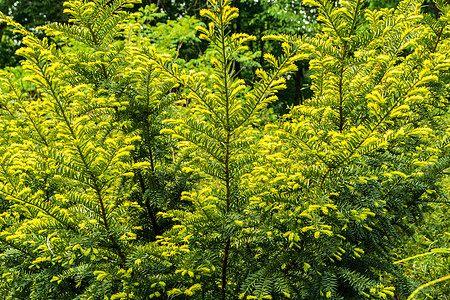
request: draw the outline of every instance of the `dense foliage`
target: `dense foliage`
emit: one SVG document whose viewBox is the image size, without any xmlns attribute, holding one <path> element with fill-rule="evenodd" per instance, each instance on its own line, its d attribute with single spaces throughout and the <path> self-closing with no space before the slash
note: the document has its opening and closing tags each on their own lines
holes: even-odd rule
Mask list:
<svg viewBox="0 0 450 300">
<path fill-rule="evenodd" d="M 22 36 L 21 65 L 0 71 L 0 289 L 3 299 L 367 299 L 411 299 L 420 295 L 440 299 L 448 293 L 449 243 L 445 171 L 450 167 L 448 117 L 450 50 L 450 6 L 444 1 L 403 0 L 392 8 L 375 9 L 376 1 L 332 1 L 328 0 L 278 1 L 272 6 L 265 2 L 239 0 L 233 7 L 231 0 L 210 0 L 201 6 L 200 18 L 185 13 L 197 13 L 197 3 L 161 1 L 165 16 L 154 5 L 133 9 L 138 0 L 73 0 L 65 2 L 69 22 L 59 22 L 44 26 L 41 33 L 28 29 L 3 13 L 0 18 Z M 279 117 L 272 112 L 277 103 L 297 104 Z M 244 16 L 260 11 L 253 20 L 239 18 L 240 10 Z M 288 87 L 295 93 L 281 93 Z M 310 80 L 308 91 L 301 89 Z"/>
</svg>

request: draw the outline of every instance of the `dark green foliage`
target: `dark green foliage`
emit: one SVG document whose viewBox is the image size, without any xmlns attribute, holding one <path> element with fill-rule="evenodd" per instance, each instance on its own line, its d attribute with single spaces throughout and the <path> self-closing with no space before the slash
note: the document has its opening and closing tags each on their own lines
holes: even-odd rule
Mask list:
<svg viewBox="0 0 450 300">
<path fill-rule="evenodd" d="M 448 108 L 449 53 L 448 30 L 449 7 L 446 1 L 436 1 L 432 12 L 425 13 L 422 0 L 403 0 L 393 9 L 369 10 L 376 2 L 312 0 L 301 2 L 278 1 L 269 10 L 269 2 L 239 1 L 234 8 L 229 0 L 210 0 L 201 14 L 206 25 L 182 12 L 187 2 L 161 1 L 170 21 L 155 24 L 164 18 L 153 5 L 132 15 L 134 0 L 67 1 L 70 22 L 47 25 L 42 39 L 5 15 L 1 18 L 23 35 L 22 67 L 1 71 L 0 122 L 0 287 L 5 299 L 153 299 L 406 299 L 422 279 L 405 268 L 405 263 L 421 257 L 444 254 L 448 240 L 440 227 L 425 227 L 426 222 L 444 215 L 445 209 L 445 172 L 449 167 Z M 305 81 L 295 83 L 297 93 L 289 112 L 277 121 L 268 108 L 288 86 L 291 77 L 301 78 L 309 62 L 311 98 L 299 92 Z M 274 28 L 286 25 L 284 33 L 296 33 L 295 14 L 278 15 L 277 9 L 318 15 L 315 35 L 287 35 Z M 442 249 L 398 261 L 411 251 L 411 237 L 424 240 L 429 228 Z M 444 267 L 426 277 L 446 276 L 447 256 L 439 256 Z M 195 12 L 198 2 L 186 9 Z M 432 295 L 445 294 L 445 287 Z M 197 58 L 194 47 L 203 51 Z M 255 36 L 239 32 L 254 31 Z"/>
<path fill-rule="evenodd" d="M 57 0 L 27 1 L 28 0 L 2 0 L 0 3 L 0 11 L 12 17 L 17 22 L 29 29 L 36 29 L 37 27 L 50 22 L 62 22 L 66 21 L 66 15 L 63 14 L 63 1 Z M 20 56 L 15 55 L 15 51 L 21 47 L 21 36 L 13 32 L 13 29 L 4 23 L 0 24 L 0 67 L 3 68 L 6 66 L 16 66 L 20 59 Z"/>
</svg>

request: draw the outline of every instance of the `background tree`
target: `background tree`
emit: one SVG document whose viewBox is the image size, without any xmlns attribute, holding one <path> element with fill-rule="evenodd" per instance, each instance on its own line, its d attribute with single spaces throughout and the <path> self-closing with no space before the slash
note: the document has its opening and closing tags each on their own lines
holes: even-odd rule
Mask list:
<svg viewBox="0 0 450 300">
<path fill-rule="evenodd" d="M 0 3 L 0 11 L 12 17 L 17 22 L 21 24 L 28 29 L 33 29 L 44 24 L 52 22 L 65 22 L 67 19 L 65 14 L 63 14 L 63 1 L 55 0 L 32 1 L 24 0 L 2 0 Z M 21 35 L 14 33 L 12 28 L 8 27 L 6 23 L 1 23 L 0 28 L 0 67 L 13 66 L 17 64 L 21 57 L 15 55 L 15 51 L 21 47 Z"/>
</svg>

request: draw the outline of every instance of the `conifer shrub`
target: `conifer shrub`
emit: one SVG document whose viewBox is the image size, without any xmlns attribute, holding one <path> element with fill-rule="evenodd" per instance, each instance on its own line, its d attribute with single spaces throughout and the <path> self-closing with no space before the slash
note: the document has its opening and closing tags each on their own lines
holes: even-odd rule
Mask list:
<svg viewBox="0 0 450 300">
<path fill-rule="evenodd" d="M 282 56 L 263 55 L 269 68 L 256 70 L 253 83 L 238 78 L 237 62 L 253 57 L 247 46 L 256 37 L 240 33 L 231 34 L 231 25 L 238 13 L 229 0 L 208 0 L 209 9 L 201 11 L 208 24 L 196 28 L 209 48 L 197 62 L 185 63 L 171 46 L 140 33 L 142 18 L 136 18 L 126 11 L 137 0 L 72 0 L 65 3 L 71 23 L 46 26 L 47 37 L 41 40 L 6 16 L 0 16 L 24 35 L 22 75 L 2 70 L 0 88 L 0 230 L 0 289 L 7 299 L 318 299 L 404 299 L 416 288 L 393 260 L 393 249 L 408 240 L 411 228 L 422 221 L 424 211 L 434 209 L 428 203 L 438 200 L 443 192 L 439 183 L 449 164 L 447 109 L 449 57 L 447 28 L 450 8 L 443 0 L 435 1 L 441 13 L 438 19 L 421 12 L 421 0 L 403 0 L 395 9 L 367 10 L 363 0 L 340 1 L 308 0 L 303 3 L 317 7 L 322 30 L 314 37 L 271 35 L 264 39 L 281 47 Z M 285 88 L 286 77 L 297 69 L 297 63 L 309 59 L 313 96 L 274 123 L 267 116 L 267 106 L 277 98 L 277 92 Z"/>
<path fill-rule="evenodd" d="M 0 181 L 2 200 L 1 230 L 2 250 L 1 264 L 2 276 L 0 288 L 6 299 L 117 299 L 154 297 L 163 292 L 175 270 L 171 259 L 185 248 L 158 244 L 155 238 L 172 225 L 158 216 L 158 212 L 180 207 L 180 192 L 188 188 L 189 180 L 173 162 L 173 148 L 168 139 L 159 134 L 162 120 L 177 97 L 173 90 L 177 84 L 152 67 L 152 63 L 136 50 L 142 39 L 135 35 L 136 19 L 125 10 L 137 1 L 118 0 L 114 1 L 69 1 L 65 3 L 71 24 L 53 24 L 45 27 L 48 37 L 41 40 L 6 16 L 1 17 L 24 35 L 24 47 L 18 53 L 24 57 L 24 76 L 19 77 L 2 70 L 1 83 L 1 169 Z"/>
<path fill-rule="evenodd" d="M 363 297 L 374 299 L 409 295 L 413 287 L 392 260 L 392 248 L 401 245 L 402 237 L 408 236 L 410 224 L 419 222 L 430 201 L 437 199 L 441 192 L 438 182 L 447 165 L 448 139 L 443 115 L 446 111 L 448 57 L 446 53 L 446 17 L 436 20 L 421 12 L 420 1 L 402 1 L 396 9 L 363 10 L 364 1 L 344 1 L 336 8 L 331 1 L 306 1 L 319 9 L 323 30 L 314 38 L 294 38 L 286 36 L 267 36 L 281 42 L 283 49 L 292 49 L 300 54 L 295 59 L 311 58 L 313 98 L 296 107 L 277 124 L 271 124 L 260 134 L 255 126 L 244 136 L 255 144 L 227 152 L 227 104 L 237 120 L 253 90 L 260 86 L 240 87 L 220 72 L 232 73 L 233 52 L 222 45 L 228 37 L 220 37 L 227 19 L 216 15 L 231 13 L 227 3 L 211 1 L 213 11 L 204 13 L 211 21 L 207 31 L 199 29 L 215 48 L 224 48 L 210 61 L 215 66 L 209 87 L 205 75 L 184 73 L 160 58 L 155 59 L 162 69 L 188 89 L 188 97 L 195 101 L 180 119 L 169 121 L 177 126 L 167 132 L 182 140 L 179 147 L 195 157 L 190 164 L 213 181 L 184 197 L 197 204 L 195 211 L 171 211 L 166 216 L 180 220 L 181 225 L 177 227 L 178 239 L 188 236 L 196 246 L 192 247 L 186 270 L 205 265 L 212 270 L 220 269 L 204 297 L 214 297 L 214 286 L 220 281 L 222 297 L 257 299 L 291 296 L 296 299 L 359 299 Z M 238 173 L 230 177 L 237 181 L 235 189 L 227 177 L 227 159 L 233 155 L 239 158 Z M 267 61 L 276 69 L 284 66 L 271 56 L 266 54 Z M 445 3 L 437 2 L 438 6 L 444 14 L 448 9 Z M 227 100 L 226 86 L 237 100 Z M 221 223 L 215 219 L 221 210 L 225 210 Z M 232 142 L 243 137 L 240 132 L 238 137 L 230 136 Z M 244 153 L 248 150 L 248 160 L 241 159 Z M 206 244 L 196 253 L 195 248 Z"/>
<path fill-rule="evenodd" d="M 305 38 L 301 41 L 314 46 L 310 67 L 313 72 L 312 81 L 313 97 L 300 106 L 294 107 L 280 124 L 268 126 L 261 148 L 266 154 L 266 162 L 253 170 L 253 175 L 245 179 L 246 185 L 259 192 L 249 197 L 255 210 L 264 211 L 264 224 L 274 241 L 273 247 L 262 247 L 265 251 L 259 255 L 262 276 L 253 278 L 253 284 L 258 281 L 270 295 L 269 288 L 262 284 L 267 277 L 281 274 L 301 299 L 347 299 L 405 297 L 412 291 L 412 287 L 392 260 L 392 248 L 401 245 L 401 239 L 411 234 L 408 228 L 420 221 L 429 203 L 439 199 L 443 192 L 438 184 L 448 164 L 448 127 L 443 116 L 447 113 L 448 73 L 447 37 L 445 29 L 449 6 L 440 0 L 436 2 L 442 13 L 441 19 L 435 21 L 429 14 L 422 15 L 420 1 L 401 1 L 396 9 L 363 10 L 364 1 L 342 1 L 337 9 L 331 1 L 306 1 L 319 9 L 322 32 L 312 38 Z M 284 252 L 276 251 L 283 245 Z M 263 258 L 271 257 L 270 263 Z"/>
</svg>

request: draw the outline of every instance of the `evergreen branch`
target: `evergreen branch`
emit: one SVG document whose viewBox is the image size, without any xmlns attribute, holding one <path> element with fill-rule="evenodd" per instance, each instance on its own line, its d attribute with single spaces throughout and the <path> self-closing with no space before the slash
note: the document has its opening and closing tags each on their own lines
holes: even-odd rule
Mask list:
<svg viewBox="0 0 450 300">
<path fill-rule="evenodd" d="M 291 140 L 294 140 L 299 142 L 303 145 L 306 146 L 308 151 L 315 157 L 325 165 L 329 166 L 328 165 L 328 163 L 325 159 L 325 158 L 320 155 L 309 145 L 307 141 L 305 141 L 300 137 L 288 131 L 284 130 L 284 132 L 288 134 Z"/>
<path fill-rule="evenodd" d="M 331 25 L 335 33 L 344 45 L 345 41 L 345 40 L 338 28 L 333 19 L 330 13 L 331 12 L 327 10 L 326 3 L 324 2 L 327 2 L 331 5 L 328 1 L 328 0 L 323 1 L 321 0 L 317 0 L 320 5 L 322 9 L 321 10 L 327 18 L 328 21 Z"/>
<path fill-rule="evenodd" d="M 48 147 L 49 144 L 48 144 L 47 140 L 43 134 L 42 135 L 41 129 L 37 124 L 34 119 L 26 108 L 22 101 L 18 101 L 18 102 L 21 107 L 25 112 L 30 120 L 33 126 L 37 132 L 43 144 Z M 9 86 L 12 90 L 14 94 L 19 100 L 23 98 L 21 94 L 20 95 L 14 84 L 11 80 L 12 78 L 9 76 L 7 76 L 7 81 L 8 79 Z M 10 112 L 11 116 L 13 116 L 12 112 L 11 114 Z"/>
<path fill-rule="evenodd" d="M 71 224 L 65 221 L 64 220 L 64 216 L 62 215 L 56 215 L 57 209 L 53 209 L 49 206 L 46 208 L 38 204 L 31 201 L 28 201 L 13 194 L 8 192 L 3 188 L 0 192 L 6 196 L 11 198 L 17 202 L 26 204 L 36 208 L 48 216 L 52 218 L 63 225 L 68 229 L 76 233 L 78 233 L 78 229 Z"/>
<path fill-rule="evenodd" d="M 397 180 L 389 189 L 381 198 L 381 200 L 385 200 L 389 194 L 393 191 L 395 187 L 399 185 L 402 180 L 404 179 L 403 177 L 399 177 Z"/>
<path fill-rule="evenodd" d="M 33 127 L 36 131 L 37 132 L 40 139 L 40 142 L 44 144 L 47 147 L 49 147 L 49 143 L 48 143 L 47 139 L 43 133 L 40 126 L 38 126 L 36 121 L 33 116 L 32 117 L 30 113 L 26 108 L 26 106 L 21 103 L 20 104 L 21 107 L 27 115 L 28 119 L 30 120 Z"/>
<path fill-rule="evenodd" d="M 228 81 L 228 56 L 226 55 L 226 51 L 225 34 L 226 26 L 223 22 L 223 18 L 220 18 L 221 22 L 219 25 L 220 26 L 220 30 L 219 34 L 221 38 L 221 48 L 222 62 L 221 60 L 222 66 L 223 86 L 223 90 L 225 98 L 225 126 L 224 128 L 227 133 L 227 140 L 225 143 L 227 146 L 229 142 L 229 134 L 231 130 L 229 121 L 230 100 L 229 96 Z M 228 167 L 228 162 L 227 158 L 228 154 L 228 150 L 226 150 L 226 154 L 225 163 L 227 169 Z"/>
<path fill-rule="evenodd" d="M 223 135 L 223 132 L 219 132 L 221 128 L 215 128 L 212 126 L 207 128 L 201 126 L 207 126 L 209 122 L 204 122 L 200 123 L 196 120 L 191 122 L 191 119 L 187 119 L 183 124 L 185 126 L 190 129 L 194 132 L 199 132 L 204 135 L 206 139 L 209 139 L 214 140 L 218 143 L 224 143 L 225 139 L 220 135 Z"/>
<path fill-rule="evenodd" d="M 158 225 L 156 220 L 155 215 L 148 199 L 147 197 L 147 199 L 143 199 L 146 207 L 147 213 L 151 221 L 154 231 L 154 233 L 156 236 L 161 234 L 161 232 Z M 147 191 L 147 187 L 146 187 L 144 179 L 141 173 L 142 172 L 137 172 L 137 174 L 143 198 Z M 152 173 L 154 172 L 153 170 Z"/>
<path fill-rule="evenodd" d="M 186 85 L 182 79 L 176 74 L 171 70 L 162 64 L 158 62 L 155 58 L 150 57 L 157 65 L 160 69 L 168 74 L 176 81 L 181 85 L 188 89 L 191 93 L 193 93 L 203 106 L 207 108 L 209 113 L 210 111 L 214 116 L 216 121 L 226 127 L 224 122 L 214 109 L 213 105 L 208 103 L 207 101 L 199 91 L 201 87 L 194 88 L 191 86 L 198 86 L 193 84 Z"/>
<path fill-rule="evenodd" d="M 329 173 L 333 171 L 332 170 L 336 167 L 332 166 L 327 166 L 327 167 L 326 171 L 322 174 L 319 185 L 319 188 L 322 189 L 324 183 Z"/>
<path fill-rule="evenodd" d="M 267 91 L 269 91 L 269 89 L 274 82 L 282 75 L 281 70 L 283 70 L 286 66 L 287 65 L 292 63 L 287 56 L 283 61 L 281 65 L 279 67 L 272 75 L 270 79 L 266 83 L 262 90 L 259 94 L 259 96 L 255 102 L 254 100 L 254 104 L 247 113 L 247 116 L 242 119 L 236 126 L 236 128 L 238 128 L 244 125 L 252 116 L 258 107 L 259 104 L 263 101 Z M 264 78 L 260 81 L 264 82 Z"/>
<path fill-rule="evenodd" d="M 211 158 L 220 163 L 223 164 L 225 163 L 225 158 L 220 157 L 218 153 L 213 152 L 215 144 L 210 143 L 210 141 L 206 140 L 202 140 L 202 139 L 191 132 L 183 134 L 179 134 L 184 140 L 189 141 L 192 146 L 199 149 L 203 152 L 211 157 Z M 223 146 L 221 145 L 219 144 L 219 146 Z M 225 146 L 226 148 L 226 143 Z"/>
<path fill-rule="evenodd" d="M 343 131 L 344 120 L 343 113 L 343 81 L 344 67 L 344 63 L 342 60 L 341 64 L 341 68 L 339 76 L 338 88 L 339 98 L 339 104 L 338 108 L 339 114 L 339 125 L 338 129 L 340 133 Z M 345 53 L 346 45 L 344 45 L 343 48 L 343 52 L 342 56 L 344 61 L 345 57 Z"/>
<path fill-rule="evenodd" d="M 97 37 L 92 28 L 91 24 L 85 24 L 86 27 L 91 35 L 92 41 L 95 46 L 99 46 L 100 45 L 98 41 L 97 42 Z M 103 74 L 104 79 L 108 79 L 108 75 L 105 67 L 103 63 L 104 62 L 100 62 L 100 70 Z"/>
<path fill-rule="evenodd" d="M 121 248 L 117 242 L 115 237 L 111 231 L 107 217 L 107 213 L 105 207 L 105 202 L 102 195 L 102 191 L 97 182 L 97 178 L 95 176 L 91 175 L 91 177 L 93 181 L 93 186 L 98 198 L 100 206 L 103 224 L 107 232 L 108 238 L 111 240 L 113 248 L 117 251 L 117 253 L 121 260 L 121 264 L 124 268 L 126 264 L 126 258 Z"/>
<path fill-rule="evenodd" d="M 441 37 L 444 31 L 444 29 L 446 26 L 447 25 L 443 25 L 440 29 L 438 34 L 437 35 L 435 43 L 433 48 L 431 52 L 434 53 L 436 50 L 438 45 L 441 40 Z"/>
<path fill-rule="evenodd" d="M 407 179 L 404 177 L 399 177 L 398 179 L 389 189 L 383 196 L 381 199 L 381 200 L 385 200 L 389 194 L 393 191 L 395 187 L 399 185 L 404 179 Z M 435 176 L 439 174 L 443 174 L 446 169 L 450 166 L 450 160 L 449 163 L 443 165 L 438 172 L 437 172 L 433 175 Z M 428 160 L 434 159 L 433 158 L 434 154 L 429 154 L 428 156 Z M 408 166 L 411 166 L 413 164 L 413 160 L 410 160 L 408 164 Z M 422 191 L 418 198 L 425 193 L 426 193 L 426 191 Z M 428 201 L 431 202 L 435 202 L 439 203 L 441 202 L 433 201 Z M 445 203 L 447 202 L 442 202 Z"/>
<path fill-rule="evenodd" d="M 153 152 L 150 142 L 149 141 L 148 147 L 149 151 L 149 155 L 150 165 L 152 173 L 156 172 L 155 171 Z M 148 127 L 148 123 L 147 126 L 147 130 L 149 130 Z"/>
<path fill-rule="evenodd" d="M 228 260 L 230 248 L 230 240 L 229 238 L 226 242 L 225 246 L 223 259 L 222 264 L 221 286 L 222 300 L 226 300 L 226 294 L 227 276 L 227 272 Z"/>
<path fill-rule="evenodd" d="M 223 93 L 225 97 L 225 125 L 224 129 L 226 133 L 225 146 L 225 155 L 224 159 L 225 175 L 225 194 L 226 213 L 229 214 L 230 210 L 230 171 L 229 167 L 230 151 L 230 136 L 233 129 L 230 128 L 230 122 L 229 107 L 230 103 L 228 85 L 228 67 L 226 51 L 225 34 L 226 26 L 223 22 L 223 15 L 222 10 L 225 8 L 221 7 L 220 20 L 219 25 L 220 29 L 219 33 L 221 41 L 222 69 L 223 83 Z M 229 254 L 231 241 L 228 237 L 225 245 L 222 264 L 221 283 L 221 288 L 222 300 L 226 300 L 227 271 Z"/>
<path fill-rule="evenodd" d="M 22 248 L 9 241 L 5 238 L 4 239 L 2 235 L 2 237 L 0 237 L 0 243 L 3 243 L 16 250 L 17 250 L 26 255 L 29 257 L 35 257 L 34 253 L 28 251 L 28 249 Z"/>
<path fill-rule="evenodd" d="M 107 231 L 108 237 L 111 241 L 114 249 L 116 250 L 119 257 L 120 257 L 122 266 L 125 266 L 126 262 L 126 258 L 111 231 L 108 220 L 104 200 L 102 196 L 102 188 L 98 185 L 97 178 L 94 172 L 92 172 L 90 166 L 87 162 L 87 160 L 79 144 L 74 143 L 75 148 L 83 164 L 86 171 L 93 183 L 92 186 L 97 195 L 97 198 L 99 202 L 101 214 L 103 225 Z M 46 74 L 45 70 L 38 64 L 35 65 L 40 72 L 42 77 L 46 83 L 51 95 L 54 99 L 59 108 L 59 110 L 55 112 L 63 117 L 64 122 L 72 137 L 76 141 L 77 139 L 77 135 L 74 130 L 71 123 L 66 115 L 64 108 L 62 105 L 59 94 L 55 90 L 50 80 Z"/>
<path fill-rule="evenodd" d="M 115 157 L 118 153 L 119 151 L 119 147 L 115 147 L 112 152 L 108 152 L 109 156 L 109 158 L 105 165 L 100 172 L 100 174 L 102 174 L 106 172 L 108 168 L 112 165 L 112 161 L 113 162 Z"/>
<path fill-rule="evenodd" d="M 352 24 L 351 24 L 348 36 L 351 37 L 356 29 L 358 14 L 360 11 L 360 9 L 364 2 L 364 0 L 357 0 L 356 5 L 355 3 L 354 14 L 352 20 Z M 346 45 L 348 42 L 349 41 L 345 41 Z"/>
<path fill-rule="evenodd" d="M 355 145 L 348 153 L 348 154 L 341 159 L 340 162 L 336 162 L 332 165 L 336 168 L 338 167 L 348 159 L 352 157 L 355 153 L 362 145 L 375 131 L 389 116 L 394 109 L 396 108 L 403 98 L 405 98 L 409 91 L 413 89 L 419 81 L 418 81 L 412 85 L 409 89 L 404 92 L 403 96 L 399 96 L 394 102 L 384 115 L 379 120 L 373 127 L 369 127 L 369 131 L 366 133 L 366 137 L 360 140 L 360 142 Z"/>
</svg>

